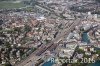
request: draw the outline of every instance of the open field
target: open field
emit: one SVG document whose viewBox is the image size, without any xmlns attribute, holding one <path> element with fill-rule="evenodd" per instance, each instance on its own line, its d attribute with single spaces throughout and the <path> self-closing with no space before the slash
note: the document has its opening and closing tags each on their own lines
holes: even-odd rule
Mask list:
<svg viewBox="0 0 100 66">
<path fill-rule="evenodd" d="M 16 1 L 17 2 L 11 1 L 0 1 L 0 9 L 4 9 L 9 8 L 10 9 L 14 8 L 18 8 L 26 6 L 24 3 Z"/>
</svg>

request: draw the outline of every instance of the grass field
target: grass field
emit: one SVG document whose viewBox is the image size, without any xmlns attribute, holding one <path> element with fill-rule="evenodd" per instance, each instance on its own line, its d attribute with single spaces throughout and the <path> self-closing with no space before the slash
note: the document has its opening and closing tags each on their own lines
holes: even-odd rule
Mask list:
<svg viewBox="0 0 100 66">
<path fill-rule="evenodd" d="M 12 1 L 0 1 L 0 9 L 4 9 L 9 8 L 10 9 L 14 8 L 18 8 L 26 6 L 25 4 L 21 2 L 17 3 L 13 3 Z"/>
</svg>

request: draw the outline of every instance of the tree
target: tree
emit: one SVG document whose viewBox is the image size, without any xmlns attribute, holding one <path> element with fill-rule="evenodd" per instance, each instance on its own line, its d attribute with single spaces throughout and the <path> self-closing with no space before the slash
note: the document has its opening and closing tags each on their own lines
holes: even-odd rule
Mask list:
<svg viewBox="0 0 100 66">
<path fill-rule="evenodd" d="M 9 63 L 5 63 L 7 64 L 4 64 L 4 66 L 13 66 Z"/>
<path fill-rule="evenodd" d="M 76 50 L 80 55 L 80 53 L 84 53 L 85 52 L 81 49 L 76 49 Z"/>
<path fill-rule="evenodd" d="M 96 53 L 100 55 L 100 50 L 97 50 Z"/>
<path fill-rule="evenodd" d="M 67 66 L 67 63 L 63 63 L 62 66 Z"/>
<path fill-rule="evenodd" d="M 7 48 L 11 48 L 11 46 L 9 42 L 5 42 L 6 49 Z"/>
<path fill-rule="evenodd" d="M 27 32 L 31 31 L 31 27 L 29 25 L 25 25 L 24 31 L 25 30 Z"/>
<path fill-rule="evenodd" d="M 16 27 L 15 29 L 14 27 L 14 31 L 21 32 L 21 28 Z"/>
</svg>

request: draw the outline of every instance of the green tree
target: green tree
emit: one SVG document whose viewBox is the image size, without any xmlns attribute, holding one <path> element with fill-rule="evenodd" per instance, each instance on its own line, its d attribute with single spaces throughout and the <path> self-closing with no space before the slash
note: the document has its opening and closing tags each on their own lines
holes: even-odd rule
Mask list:
<svg viewBox="0 0 100 66">
<path fill-rule="evenodd" d="M 25 30 L 27 32 L 31 31 L 31 27 L 29 25 L 25 25 L 24 31 Z"/>
<path fill-rule="evenodd" d="M 7 64 L 4 64 L 4 66 L 13 66 L 9 63 L 5 63 Z"/>
<path fill-rule="evenodd" d="M 81 49 L 77 49 L 75 50 L 79 53 L 83 53 L 85 52 Z"/>
<path fill-rule="evenodd" d="M 100 55 L 100 50 L 97 50 L 96 53 Z"/>
<path fill-rule="evenodd" d="M 11 46 L 9 42 L 5 42 L 6 49 L 7 48 L 11 48 Z"/>
</svg>

